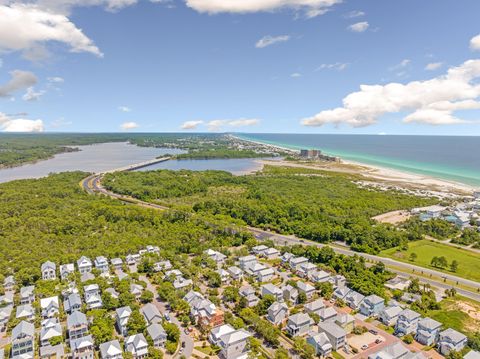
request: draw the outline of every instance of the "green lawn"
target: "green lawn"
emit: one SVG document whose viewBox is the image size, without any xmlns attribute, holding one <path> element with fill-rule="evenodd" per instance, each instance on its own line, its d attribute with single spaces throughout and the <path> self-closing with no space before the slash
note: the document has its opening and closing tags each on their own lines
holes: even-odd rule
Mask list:
<svg viewBox="0 0 480 359">
<path fill-rule="evenodd" d="M 463 249 L 457 248 L 440 243 L 433 242 L 426 240 L 421 240 L 419 241 L 409 243 L 409 249 L 406 251 L 398 251 L 398 248 L 392 248 L 381 252 L 380 255 L 401 261 L 432 269 L 441 270 L 430 265 L 432 258 L 435 256 L 439 257 L 444 256 L 447 260 L 449 264 L 455 259 L 459 264 L 457 271 L 454 273 L 448 269 L 442 270 L 447 273 L 454 274 L 460 277 L 466 278 L 471 280 L 480 281 L 480 255 L 476 253 Z M 417 258 L 414 262 L 410 262 L 409 259 L 411 253 L 416 253 Z"/>
</svg>

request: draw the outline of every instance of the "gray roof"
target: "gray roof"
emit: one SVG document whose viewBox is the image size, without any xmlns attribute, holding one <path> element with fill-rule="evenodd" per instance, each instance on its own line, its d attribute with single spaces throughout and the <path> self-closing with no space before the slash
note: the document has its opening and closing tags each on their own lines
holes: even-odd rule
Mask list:
<svg viewBox="0 0 480 359">
<path fill-rule="evenodd" d="M 22 335 L 31 336 L 33 337 L 35 333 L 34 325 L 31 323 L 25 321 L 21 321 L 12 331 L 12 340 L 14 340 L 20 336 Z"/>
<path fill-rule="evenodd" d="M 70 340 L 70 346 L 72 350 L 73 351 L 80 350 L 93 344 L 94 343 L 93 338 L 91 335 L 88 335 L 83 337 L 72 340 Z"/>
<path fill-rule="evenodd" d="M 464 359 L 480 359 L 480 353 L 476 351 L 472 350 L 468 352 L 463 358 Z"/>
<path fill-rule="evenodd" d="M 466 339 L 466 336 L 463 334 L 453 329 L 449 328 L 440 333 L 440 336 L 443 337 L 447 337 L 451 339 L 454 343 L 457 343 L 462 341 Z"/>
<path fill-rule="evenodd" d="M 314 291 L 315 289 L 314 287 L 307 283 L 300 281 L 298 282 L 297 283 L 297 288 L 301 291 L 305 292 Z"/>
<path fill-rule="evenodd" d="M 41 269 L 43 271 L 47 269 L 51 269 L 55 270 L 56 269 L 56 265 L 55 263 L 50 261 L 47 261 L 43 263 L 42 262 Z"/>
<path fill-rule="evenodd" d="M 161 324 L 157 323 L 155 323 L 147 327 L 147 331 L 152 340 L 156 340 L 158 338 L 165 337 L 166 335 L 166 333 L 164 329 Z"/>
<path fill-rule="evenodd" d="M 118 340 L 114 340 L 100 344 L 99 348 L 101 353 L 101 357 L 104 358 L 117 355 L 122 353 L 122 349 Z"/>
<path fill-rule="evenodd" d="M 322 299 L 318 299 L 314 301 L 306 304 L 305 304 L 304 308 L 310 311 L 317 311 L 325 307 L 325 305 Z"/>
<path fill-rule="evenodd" d="M 384 301 L 385 300 L 377 295 L 373 294 L 373 295 L 368 296 L 364 298 L 364 301 L 368 301 L 370 303 L 374 305 L 377 304 L 384 302 Z"/>
<path fill-rule="evenodd" d="M 65 354 L 64 345 L 60 343 L 60 344 L 53 346 L 50 345 L 46 346 L 40 347 L 40 356 L 43 357 L 50 357 L 54 355 L 58 358 L 63 358 Z"/>
<path fill-rule="evenodd" d="M 427 317 L 428 318 L 423 318 L 419 321 L 418 325 L 431 330 L 436 329 L 441 327 L 442 325 L 441 323 L 437 321 Z"/>
<path fill-rule="evenodd" d="M 31 285 L 32 286 L 27 286 L 20 288 L 20 296 L 23 297 L 27 297 L 33 294 L 33 292 L 35 288 L 35 286 Z"/>
<path fill-rule="evenodd" d="M 289 316 L 288 321 L 290 323 L 292 323 L 297 326 L 304 324 L 308 322 L 309 324 L 313 324 L 313 321 L 308 314 L 304 313 L 299 313 Z"/>
<path fill-rule="evenodd" d="M 326 322 L 322 322 L 318 324 L 318 328 L 319 332 L 324 332 L 331 335 L 336 338 L 341 338 L 346 336 L 346 332 L 343 328 L 332 322 L 328 321 Z"/>
<path fill-rule="evenodd" d="M 86 325 L 88 324 L 87 320 L 86 315 L 79 311 L 75 311 L 67 317 L 67 328 L 71 329 L 70 328 L 85 324 Z"/>
<path fill-rule="evenodd" d="M 147 303 L 142 309 L 141 307 L 141 311 L 146 318 L 149 322 L 154 318 L 158 316 L 161 317 L 161 313 L 159 312 L 158 308 L 153 305 L 152 303 Z"/>
<path fill-rule="evenodd" d="M 379 357 L 382 358 L 386 357 L 393 358 L 398 358 L 402 357 L 407 354 L 408 354 L 409 350 L 402 344 L 399 342 L 395 342 L 397 343 L 384 347 L 382 350 L 370 355 L 369 354 L 369 358 L 375 358 Z"/>
<path fill-rule="evenodd" d="M 408 320 L 410 321 L 420 317 L 422 316 L 418 313 L 408 308 L 406 309 L 405 309 L 401 312 L 400 312 L 399 316 L 403 316 L 404 317 Z"/>
<path fill-rule="evenodd" d="M 222 343 L 226 345 L 231 345 L 231 344 L 240 342 L 245 340 L 252 336 L 251 334 L 244 329 L 240 329 L 233 332 L 226 334 L 221 337 L 221 343 Z"/>
</svg>

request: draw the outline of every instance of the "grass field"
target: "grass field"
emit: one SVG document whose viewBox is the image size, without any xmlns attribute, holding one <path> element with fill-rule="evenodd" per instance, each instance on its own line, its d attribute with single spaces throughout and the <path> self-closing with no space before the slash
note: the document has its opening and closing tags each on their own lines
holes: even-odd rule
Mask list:
<svg viewBox="0 0 480 359">
<path fill-rule="evenodd" d="M 445 328 L 452 328 L 468 335 L 477 331 L 480 325 L 480 305 L 476 302 L 464 297 L 459 296 L 454 299 L 446 299 L 441 302 L 442 309 L 431 311 L 426 315 L 442 323 Z"/>
<path fill-rule="evenodd" d="M 434 269 L 457 275 L 457 276 L 476 281 L 480 281 L 480 254 L 439 243 L 433 242 L 426 240 L 417 241 L 409 243 L 409 249 L 405 251 L 399 251 L 398 248 L 392 248 L 381 252 L 380 255 L 424 267 Z M 449 264 L 455 259 L 459 264 L 457 271 L 453 273 L 449 269 L 441 270 L 430 265 L 432 258 L 436 256 L 438 257 L 443 256 L 447 259 Z M 414 262 L 410 262 L 409 259 L 411 253 L 416 253 L 417 258 Z"/>
</svg>

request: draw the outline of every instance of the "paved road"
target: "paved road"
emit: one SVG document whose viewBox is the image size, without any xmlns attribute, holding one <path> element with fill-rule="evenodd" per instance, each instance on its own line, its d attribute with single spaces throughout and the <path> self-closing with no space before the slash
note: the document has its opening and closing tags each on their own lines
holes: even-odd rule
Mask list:
<svg viewBox="0 0 480 359">
<path fill-rule="evenodd" d="M 363 257 L 371 261 L 379 261 L 384 263 L 392 271 L 396 273 L 405 275 L 407 273 L 420 279 L 421 281 L 443 289 L 449 289 L 453 286 L 426 278 L 421 275 L 416 275 L 410 272 L 414 270 L 419 273 L 445 278 L 471 287 L 480 289 L 480 283 L 441 272 L 424 268 L 411 264 L 393 260 L 391 259 L 354 251 L 349 249 L 330 246 L 335 252 L 346 255 L 351 256 L 355 255 Z M 316 242 L 300 239 L 294 236 L 287 236 L 269 232 L 255 228 L 249 227 L 248 229 L 260 239 L 269 239 L 281 245 L 292 245 L 297 244 L 304 245 L 306 244 L 316 246 L 321 248 L 327 245 Z M 474 300 L 480 301 L 480 293 L 476 293 L 458 288 L 456 288 L 458 293 Z M 392 266 L 402 269 L 400 270 L 390 267 Z"/>
<path fill-rule="evenodd" d="M 357 255 L 371 261 L 383 262 L 392 271 L 398 274 L 413 276 L 419 278 L 422 282 L 430 284 L 438 288 L 445 289 L 450 289 L 452 285 L 425 278 L 424 275 L 431 275 L 440 278 L 445 278 L 452 281 L 478 290 L 479 292 L 468 291 L 460 288 L 456 288 L 458 293 L 473 300 L 480 301 L 480 283 L 453 275 L 403 262 L 397 261 L 392 259 L 364 253 L 353 251 L 347 248 L 336 247 L 330 246 L 335 252 L 350 256 Z M 168 207 L 158 205 L 130 198 L 108 191 L 101 186 L 101 175 L 93 175 L 82 181 L 82 187 L 90 194 L 99 193 L 130 203 L 134 203 L 144 207 L 167 211 Z M 294 236 L 288 236 L 274 233 L 251 227 L 246 227 L 259 239 L 264 239 L 268 238 L 281 245 L 306 244 L 321 247 L 328 246 L 321 243 L 301 239 Z M 417 275 L 411 272 L 414 270 L 423 275 Z"/>
<path fill-rule="evenodd" d="M 182 353 L 178 352 L 173 358 L 179 357 L 183 354 L 188 359 L 192 354 L 194 346 L 194 342 L 192 338 L 184 332 L 181 324 L 173 313 L 170 313 L 171 322 L 179 327 L 181 335 L 180 336 L 180 345 L 185 342 L 185 346 Z M 147 290 L 151 291 L 154 295 L 154 301 L 152 302 L 163 315 L 167 310 L 165 302 L 161 301 L 158 296 L 156 287 L 154 286 L 146 276 L 140 275 L 139 279 L 147 283 Z"/>
</svg>

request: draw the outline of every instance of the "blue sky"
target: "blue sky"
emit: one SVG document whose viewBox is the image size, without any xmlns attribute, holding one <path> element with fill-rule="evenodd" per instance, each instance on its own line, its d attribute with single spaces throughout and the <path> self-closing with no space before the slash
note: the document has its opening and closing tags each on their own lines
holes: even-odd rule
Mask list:
<svg viewBox="0 0 480 359">
<path fill-rule="evenodd" d="M 18 1 L 0 0 L 0 130 L 113 132 L 122 130 L 147 132 L 212 131 L 309 133 L 360 133 L 459 135 L 480 135 L 480 21 L 480 2 L 476 0 L 409 0 L 395 1 L 361 0 L 167 0 L 153 2 L 146 0 L 32 0 Z M 359 85 L 370 85 L 361 91 Z"/>
</svg>

